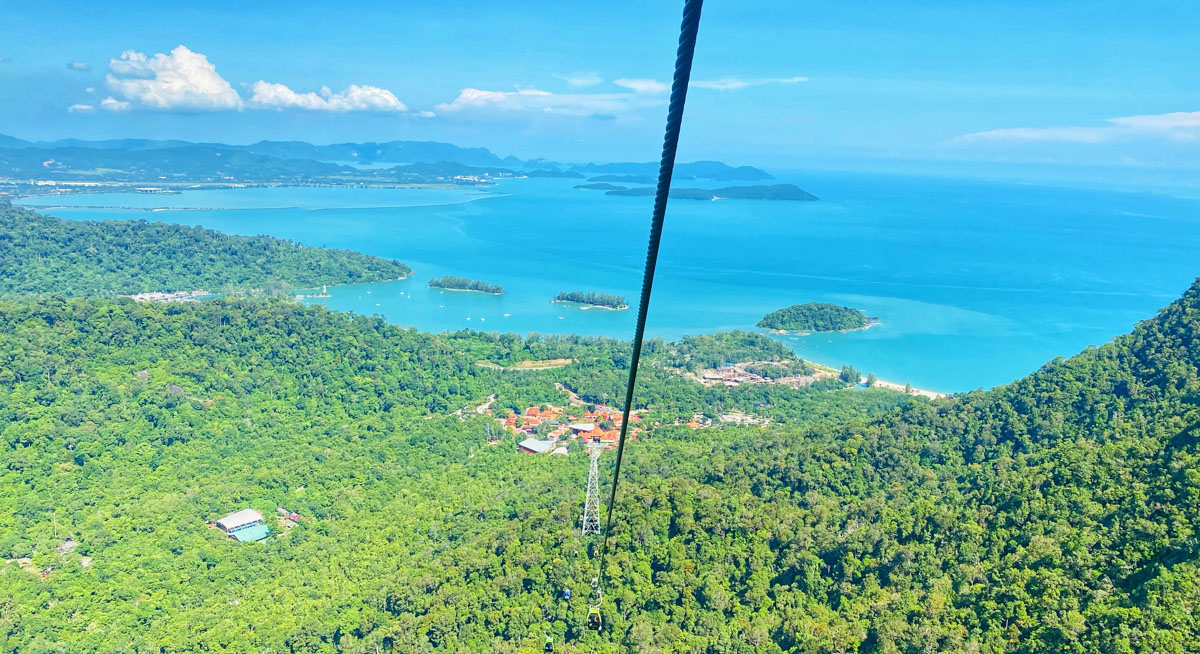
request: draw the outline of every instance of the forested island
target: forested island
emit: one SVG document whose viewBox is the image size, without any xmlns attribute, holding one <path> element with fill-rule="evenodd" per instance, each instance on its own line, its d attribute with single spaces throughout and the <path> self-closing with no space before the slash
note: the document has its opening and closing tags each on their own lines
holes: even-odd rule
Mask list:
<svg viewBox="0 0 1200 654">
<path fill-rule="evenodd" d="M 503 287 L 499 285 L 477 280 L 472 280 L 464 277 L 448 275 L 445 275 L 439 278 L 432 279 L 427 283 L 430 287 L 461 291 L 473 291 L 496 295 L 503 294 Z"/>
<path fill-rule="evenodd" d="M 814 201 L 820 199 L 792 184 L 778 184 L 776 185 L 756 185 L 727 187 L 715 189 L 683 188 L 672 188 L 669 195 L 671 198 L 709 201 L 721 199 L 750 199 L 788 201 Z M 606 191 L 606 195 L 623 196 L 653 196 L 657 190 L 653 187 L 640 187 Z"/>
<path fill-rule="evenodd" d="M 323 285 L 396 280 L 411 274 L 410 267 L 398 261 L 371 256 L 352 251 L 311 247 L 289 240 L 263 236 L 234 236 L 208 229 L 140 220 L 99 222 L 64 220 L 21 208 L 0 206 L 0 296 L 52 293 L 67 296 L 86 295 L 104 297 L 145 292 L 202 289 L 221 291 L 254 289 L 280 293 Z"/>
<path fill-rule="evenodd" d="M 603 182 L 595 182 L 591 183 L 577 185 L 573 188 L 579 189 L 592 190 L 603 190 L 607 191 L 614 190 L 621 190 L 627 188 L 625 187 Z"/>
<path fill-rule="evenodd" d="M 574 171 L 551 170 L 545 169 L 537 169 L 526 173 L 526 176 L 532 178 L 554 178 L 577 179 L 581 179 L 586 176 L 581 173 Z"/>
<path fill-rule="evenodd" d="M 617 310 L 623 310 L 628 308 L 623 296 L 604 293 L 575 291 L 558 293 L 552 301 L 557 302 L 568 302 L 586 305 L 585 308 L 603 308 Z"/>
<path fill-rule="evenodd" d="M 804 304 L 798 304 L 771 312 L 763 317 L 757 324 L 759 328 L 787 331 L 845 331 L 866 328 L 876 321 L 860 310 L 828 303 L 809 302 Z"/>
<path fill-rule="evenodd" d="M 592 177 L 587 181 L 592 182 L 614 182 L 621 183 L 651 185 L 656 184 L 657 180 L 656 177 L 645 175 L 613 175 L 601 175 Z"/>
</svg>

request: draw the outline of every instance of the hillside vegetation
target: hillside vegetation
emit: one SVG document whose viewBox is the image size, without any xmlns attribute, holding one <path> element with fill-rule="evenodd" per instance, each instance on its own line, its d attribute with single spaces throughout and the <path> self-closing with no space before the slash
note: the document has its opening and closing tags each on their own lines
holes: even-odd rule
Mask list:
<svg viewBox="0 0 1200 654">
<path fill-rule="evenodd" d="M 484 445 L 484 416 L 451 413 L 496 393 L 499 411 L 541 401 L 562 402 L 555 380 L 598 400 L 619 389 L 628 344 L 604 339 L 550 339 L 468 333 L 433 336 L 286 302 L 245 300 L 168 306 L 84 300 L 0 304 L 0 416 L 6 453 L 0 475 L 0 550 L 31 561 L 0 566 L 0 631 L 7 649 L 29 652 L 162 649 L 166 651 L 528 651 L 551 633 L 563 652 L 839 652 L 1187 652 L 1200 637 L 1195 601 L 1200 582 L 1195 516 L 1200 514 L 1200 282 L 1178 301 L 1114 342 L 1056 362 L 1006 387 L 929 404 L 874 391 L 806 392 L 768 387 L 709 390 L 653 363 L 707 351 L 718 341 L 651 345 L 645 385 L 637 394 L 653 430 L 631 445 L 618 505 L 602 633 L 584 630 L 593 545 L 576 535 L 587 457 L 516 456 L 511 436 L 494 448 Z M 736 404 L 747 390 L 786 407 L 793 419 L 767 427 L 700 430 L 666 426 L 668 416 L 712 400 Z M 260 544 L 237 545 L 203 523 L 242 506 L 296 510 L 315 519 Z M 473 364 L 561 357 L 580 362 L 552 371 L 500 371 Z M 79 542 L 74 552 L 58 554 L 49 528 L 53 510 L 60 535 Z M 726 337 L 758 360 L 771 360 L 748 336 Z"/>
<path fill-rule="evenodd" d="M 383 281 L 407 276 L 412 270 L 403 263 L 350 251 L 308 247 L 292 241 L 264 236 L 233 236 L 207 229 L 138 220 L 91 222 L 63 220 L 23 209 L 0 206 L 0 296 L 16 296 L 51 293 L 69 296 L 86 295 L 108 297 L 149 291 L 206 289 L 212 291 L 252 288 L 282 290 L 332 284 Z"/>
</svg>

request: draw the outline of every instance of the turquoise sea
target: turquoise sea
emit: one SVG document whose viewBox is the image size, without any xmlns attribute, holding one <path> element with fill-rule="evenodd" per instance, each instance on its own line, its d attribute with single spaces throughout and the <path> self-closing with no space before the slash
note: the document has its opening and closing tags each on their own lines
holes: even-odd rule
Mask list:
<svg viewBox="0 0 1200 654">
<path fill-rule="evenodd" d="M 834 366 L 847 362 L 887 380 L 949 393 L 1006 383 L 1049 361 L 1107 341 L 1177 297 L 1200 273 L 1200 200 L 1165 195 L 934 178 L 833 173 L 778 175 L 823 198 L 819 202 L 671 201 L 648 325 L 649 335 L 669 337 L 731 329 L 750 329 L 765 312 L 794 303 L 823 300 L 858 307 L 883 321 L 867 331 L 780 338 L 806 358 Z M 331 288 L 332 298 L 307 300 L 431 331 L 462 329 L 631 336 L 635 311 L 584 310 L 548 300 L 561 290 L 591 290 L 623 294 L 634 305 L 639 288 L 652 199 L 617 197 L 571 188 L 584 180 L 518 179 L 487 190 L 284 188 L 197 191 L 174 195 L 99 194 L 37 199 L 29 205 L 60 205 L 48 212 L 69 219 L 140 218 L 203 226 L 237 234 L 266 234 L 401 259 L 416 270 L 409 280 Z M 505 285 L 503 297 L 440 291 L 426 287 L 427 279 L 449 273 Z"/>
</svg>

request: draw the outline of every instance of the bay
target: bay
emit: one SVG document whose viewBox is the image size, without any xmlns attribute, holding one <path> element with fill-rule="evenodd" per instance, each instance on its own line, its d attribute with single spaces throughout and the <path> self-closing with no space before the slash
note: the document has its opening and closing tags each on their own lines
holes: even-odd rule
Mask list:
<svg viewBox="0 0 1200 654">
<path fill-rule="evenodd" d="M 778 176 L 823 198 L 816 202 L 674 200 L 670 202 L 647 334 L 666 338 L 731 329 L 752 329 L 762 314 L 793 303 L 824 301 L 858 307 L 882 322 L 863 332 L 778 337 L 806 358 L 829 365 L 848 363 L 887 380 L 948 393 L 1010 382 L 1057 356 L 1066 356 L 1125 332 L 1179 295 L 1200 272 L 1200 200 L 1166 195 L 923 177 L 804 172 Z M 583 180 L 516 178 L 487 191 L 426 189 L 276 188 L 189 191 L 180 195 L 98 194 L 38 199 L 54 215 L 70 219 L 148 219 L 203 226 L 235 234 L 269 234 L 319 246 L 346 248 L 402 260 L 416 271 L 407 281 L 330 287 L 331 298 L 304 300 L 431 331 L 470 329 L 630 337 L 635 311 L 586 310 L 549 300 L 559 291 L 580 290 L 623 294 L 633 306 L 640 287 L 651 198 L 615 197 L 572 188 Z M 504 285 L 502 297 L 429 289 L 425 282 L 446 273 Z M 688 181 L 677 186 L 723 186 Z"/>
</svg>

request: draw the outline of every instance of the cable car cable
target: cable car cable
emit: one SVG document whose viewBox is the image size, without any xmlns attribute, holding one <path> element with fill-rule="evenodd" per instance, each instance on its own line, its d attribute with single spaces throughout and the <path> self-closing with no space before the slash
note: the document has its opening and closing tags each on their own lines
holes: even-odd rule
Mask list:
<svg viewBox="0 0 1200 654">
<path fill-rule="evenodd" d="M 622 421 L 617 449 L 615 465 L 600 553 L 596 589 L 601 601 L 605 578 L 604 565 L 608 547 L 616 495 L 629 425 L 649 303 L 657 262 L 666 208 L 674 167 L 693 59 L 703 0 L 685 0 L 674 74 L 671 91 L 645 265 Z"/>
</svg>

